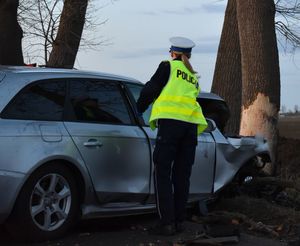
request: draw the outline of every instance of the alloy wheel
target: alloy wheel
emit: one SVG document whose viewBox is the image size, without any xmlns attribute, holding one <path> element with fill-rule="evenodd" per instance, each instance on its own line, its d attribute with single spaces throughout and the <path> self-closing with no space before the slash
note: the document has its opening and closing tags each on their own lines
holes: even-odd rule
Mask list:
<svg viewBox="0 0 300 246">
<path fill-rule="evenodd" d="M 64 177 L 56 173 L 52 173 L 44 176 L 40 179 L 38 181 L 34 187 L 30 200 L 30 213 L 33 221 L 41 230 L 46 231 L 52 231 L 57 229 L 64 223 L 68 216 L 70 212 L 72 199 L 70 186 L 67 181 Z"/>
</svg>

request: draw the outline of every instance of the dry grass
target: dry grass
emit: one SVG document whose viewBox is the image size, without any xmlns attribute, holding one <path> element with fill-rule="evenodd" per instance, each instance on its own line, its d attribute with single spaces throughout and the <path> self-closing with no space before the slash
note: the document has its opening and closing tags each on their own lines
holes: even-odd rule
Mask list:
<svg viewBox="0 0 300 246">
<path fill-rule="evenodd" d="M 298 224 L 300 220 L 300 211 L 296 211 L 295 209 L 287 207 L 280 206 L 275 203 L 273 203 L 261 198 L 256 198 L 248 196 L 240 196 L 230 199 L 224 199 L 217 205 L 216 210 L 225 210 L 231 212 L 239 213 L 247 215 L 247 217 L 252 219 L 258 222 L 263 222 L 264 224 L 275 225 L 282 224 L 287 225 L 294 224 Z"/>
<path fill-rule="evenodd" d="M 300 116 L 287 116 L 283 117 L 281 117 L 280 116 L 278 125 L 279 131 L 279 135 L 282 137 L 296 139 L 300 139 Z"/>
<path fill-rule="evenodd" d="M 299 230 L 300 212 L 290 207 L 283 207 L 262 198 L 256 198 L 245 195 L 229 199 L 222 199 L 217 205 L 214 212 L 217 216 L 219 214 L 231 218 L 231 221 L 239 221 L 240 229 L 245 232 L 251 234 L 274 238 L 281 239 L 288 241 L 292 241 L 299 238 Z"/>
</svg>

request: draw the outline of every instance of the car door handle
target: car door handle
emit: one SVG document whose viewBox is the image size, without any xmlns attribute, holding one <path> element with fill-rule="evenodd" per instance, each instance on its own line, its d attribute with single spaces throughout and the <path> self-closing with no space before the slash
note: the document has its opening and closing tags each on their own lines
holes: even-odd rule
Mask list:
<svg viewBox="0 0 300 246">
<path fill-rule="evenodd" d="M 102 147 L 103 145 L 104 144 L 95 139 L 91 139 L 89 140 L 87 141 L 89 142 L 85 142 L 82 144 L 86 147 Z"/>
</svg>

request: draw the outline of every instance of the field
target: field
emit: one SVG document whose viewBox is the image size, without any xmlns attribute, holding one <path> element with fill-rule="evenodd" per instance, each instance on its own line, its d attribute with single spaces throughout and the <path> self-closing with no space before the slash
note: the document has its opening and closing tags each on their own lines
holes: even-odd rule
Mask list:
<svg viewBox="0 0 300 246">
<path fill-rule="evenodd" d="M 281 174 L 286 179 L 292 178 L 294 180 L 300 178 L 300 149 L 300 115 L 296 116 L 288 116 L 280 117 L 278 126 L 279 130 L 279 136 L 280 134 L 278 149 L 278 158 Z"/>
<path fill-rule="evenodd" d="M 279 134 L 280 136 L 285 138 L 300 139 L 300 116 L 298 115 L 296 116 L 282 116 L 279 118 L 279 122 L 278 126 L 279 130 Z"/>
</svg>

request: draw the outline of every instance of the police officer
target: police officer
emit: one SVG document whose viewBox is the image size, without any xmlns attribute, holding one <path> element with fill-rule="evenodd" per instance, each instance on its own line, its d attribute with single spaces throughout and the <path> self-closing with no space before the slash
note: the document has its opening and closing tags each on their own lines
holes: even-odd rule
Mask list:
<svg viewBox="0 0 300 246">
<path fill-rule="evenodd" d="M 191 172 L 195 157 L 195 153 L 197 142 L 197 131 L 199 135 L 208 125 L 202 113 L 201 108 L 196 99 L 200 91 L 197 74 L 193 69 L 189 61 L 192 49 L 195 45 L 192 40 L 182 37 L 174 37 L 170 39 L 171 43 L 170 53 L 172 60 L 161 62 L 157 70 L 150 80 L 144 87 L 137 102 L 138 113 L 142 113 L 153 103 L 151 114 L 149 122 L 152 129 L 158 128 L 156 143 L 153 155 L 154 167 L 154 181 L 157 211 L 160 219 L 158 225 L 151 229 L 150 233 L 162 235 L 172 235 L 183 230 L 183 222 L 185 218 L 185 207 L 188 198 Z"/>
</svg>

